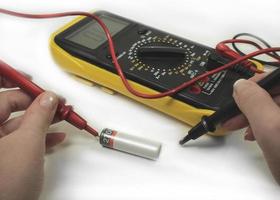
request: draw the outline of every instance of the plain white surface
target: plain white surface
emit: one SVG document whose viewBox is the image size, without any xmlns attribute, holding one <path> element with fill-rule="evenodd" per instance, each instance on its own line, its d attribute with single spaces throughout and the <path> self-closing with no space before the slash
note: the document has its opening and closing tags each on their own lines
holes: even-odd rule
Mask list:
<svg viewBox="0 0 280 200">
<path fill-rule="evenodd" d="M 64 144 L 56 148 L 46 156 L 45 181 L 41 200 L 73 200 L 112 199 L 116 200 L 135 199 L 232 199 L 277 200 L 280 194 L 279 188 L 274 181 L 256 144 L 244 141 L 241 132 L 234 133 L 224 138 L 215 139 L 207 136 L 189 144 L 185 148 L 179 147 L 178 142 L 186 133 L 189 127 L 180 122 L 119 95 L 112 96 L 102 92 L 99 88 L 86 86 L 74 80 L 60 69 L 53 61 L 48 48 L 49 35 L 73 18 L 45 20 L 32 20 L 22 19 L 0 15 L 0 58 L 17 68 L 33 76 L 35 82 L 49 90 L 53 90 L 67 98 L 69 103 L 75 105 L 76 111 L 88 119 L 89 123 L 100 129 L 106 127 L 157 140 L 163 142 L 163 149 L 159 160 L 155 162 L 100 147 L 96 141 L 86 134 L 78 131 L 65 123 L 51 128 L 67 132 L 68 138 Z M 253 0 L 213 0 L 209 1 L 197 0 L 143 0 L 139 1 L 127 0 L 81 0 L 77 1 L 61 0 L 40 1 L 36 0 L 1 0 L 0 5 L 3 8 L 36 13 L 46 12 L 79 10 L 88 11 L 96 9 L 107 10 L 195 41 L 211 46 L 224 39 L 230 38 L 235 34 L 241 32 L 250 32 L 265 38 L 274 45 L 279 45 L 279 18 L 280 4 L 278 0 L 257 1 Z"/>
</svg>

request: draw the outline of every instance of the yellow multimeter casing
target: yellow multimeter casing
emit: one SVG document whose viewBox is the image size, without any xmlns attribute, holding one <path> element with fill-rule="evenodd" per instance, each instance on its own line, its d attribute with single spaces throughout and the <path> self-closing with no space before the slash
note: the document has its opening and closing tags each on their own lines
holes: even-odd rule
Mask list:
<svg viewBox="0 0 280 200">
<path fill-rule="evenodd" d="M 70 52 L 70 53 L 59 45 L 56 41 L 56 37 L 61 34 L 65 32 L 70 28 L 82 22 L 86 17 L 78 17 L 54 33 L 52 35 L 50 41 L 50 48 L 53 56 L 58 65 L 62 67 L 67 72 L 87 81 L 93 82 L 110 91 L 114 91 L 118 93 L 122 94 L 139 102 L 175 118 L 189 125 L 193 126 L 197 124 L 201 120 L 202 116 L 207 116 L 211 115 L 214 111 L 210 109 L 201 109 L 190 105 L 182 101 L 169 96 L 167 97 L 156 99 L 145 99 L 137 97 L 131 94 L 125 87 L 122 82 L 120 78 L 117 74 L 110 71 L 101 67 L 97 64 L 94 64 Z M 129 82 L 134 89 L 140 92 L 148 94 L 155 94 L 159 92 L 154 89 L 152 89 L 140 83 L 135 81 L 129 80 Z M 224 131 L 219 130 L 214 133 L 214 135 L 224 135 Z M 142 34 L 141 32 L 141 36 L 143 39 L 145 34 L 149 34 L 149 32 Z M 260 69 L 262 67 L 259 65 Z"/>
</svg>

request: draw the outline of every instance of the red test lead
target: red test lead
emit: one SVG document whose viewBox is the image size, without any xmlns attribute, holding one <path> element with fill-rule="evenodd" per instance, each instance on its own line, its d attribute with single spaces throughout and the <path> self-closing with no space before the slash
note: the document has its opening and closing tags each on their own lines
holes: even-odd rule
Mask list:
<svg viewBox="0 0 280 200">
<path fill-rule="evenodd" d="M 149 140 L 135 136 L 122 133 L 108 129 L 104 129 L 101 133 L 100 138 L 97 131 L 91 127 L 87 125 L 86 119 L 84 119 L 75 112 L 73 110 L 72 106 L 66 105 L 60 101 L 56 112 L 56 116 L 61 120 L 65 120 L 74 126 L 81 130 L 85 130 L 94 136 L 99 138 L 100 143 L 102 146 L 121 151 L 149 159 L 156 160 L 159 156 L 161 149 L 161 143 Z M 0 61 L 0 75 L 4 77 L 15 84 L 25 92 L 33 98 L 35 98 L 45 91 L 13 68 L 1 60 Z"/>
<path fill-rule="evenodd" d="M 0 75 L 4 77 L 12 82 L 33 98 L 35 98 L 45 91 L 37 85 L 31 81 L 23 75 L 7 64 L 1 60 L 0 61 Z M 84 119 L 75 112 L 73 111 L 72 106 L 59 102 L 59 103 L 56 114 L 59 119 L 61 120 L 65 120 L 74 126 L 81 130 L 85 130 L 94 136 L 98 136 L 98 132 L 94 129 L 87 125 L 87 123 L 85 119 Z"/>
<path fill-rule="evenodd" d="M 107 39 L 108 44 L 110 53 L 116 70 L 123 84 L 128 91 L 135 96 L 147 99 L 155 99 L 173 95 L 186 88 L 195 84 L 199 81 L 205 79 L 205 78 L 224 70 L 232 68 L 235 65 L 244 62 L 248 62 L 247 60 L 259 55 L 263 54 L 267 54 L 276 59 L 279 60 L 279 56 L 273 56 L 272 53 L 280 50 L 278 48 L 268 48 L 264 49 L 253 41 L 247 40 L 236 39 L 226 40 L 220 43 L 221 46 L 218 45 L 217 50 L 228 57 L 235 58 L 233 61 L 212 70 L 196 76 L 192 79 L 177 86 L 169 90 L 160 93 L 152 94 L 146 94 L 134 89 L 130 84 L 125 75 L 118 61 L 116 54 L 115 46 L 111 34 L 109 30 L 103 21 L 97 16 L 91 13 L 78 11 L 66 12 L 62 13 L 42 14 L 34 14 L 22 13 L 8 10 L 0 8 L 0 13 L 18 17 L 36 19 L 42 19 L 63 17 L 70 16 L 85 16 L 90 18 L 96 21 L 100 26 L 104 32 Z M 224 45 L 230 43 L 243 43 L 252 45 L 260 49 L 247 55 L 238 57 L 235 53 L 233 54 L 231 50 Z M 259 73 L 263 72 L 256 69 L 257 70 L 252 69 Z"/>
</svg>

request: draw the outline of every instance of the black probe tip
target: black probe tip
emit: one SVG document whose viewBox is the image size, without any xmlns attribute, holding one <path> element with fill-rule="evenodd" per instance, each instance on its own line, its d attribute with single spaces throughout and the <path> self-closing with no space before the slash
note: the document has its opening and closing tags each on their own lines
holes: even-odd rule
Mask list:
<svg viewBox="0 0 280 200">
<path fill-rule="evenodd" d="M 181 140 L 179 142 L 180 145 L 184 145 L 184 144 L 192 139 L 189 134 L 187 135 Z"/>
<path fill-rule="evenodd" d="M 201 136 L 205 134 L 209 131 L 208 129 L 208 125 L 205 117 L 203 117 L 201 122 L 199 123 L 190 130 L 189 130 L 188 134 L 178 143 L 182 145 L 191 140 L 194 140 Z"/>
</svg>

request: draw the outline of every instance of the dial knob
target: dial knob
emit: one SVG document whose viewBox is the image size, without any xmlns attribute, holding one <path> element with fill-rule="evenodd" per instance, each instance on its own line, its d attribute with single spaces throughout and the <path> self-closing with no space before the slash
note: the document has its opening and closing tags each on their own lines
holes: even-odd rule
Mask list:
<svg viewBox="0 0 280 200">
<path fill-rule="evenodd" d="M 156 79 L 166 76 L 176 75 L 181 76 L 187 76 L 189 68 L 192 63 L 192 49 L 195 46 L 189 46 L 185 43 L 181 41 L 174 39 L 169 36 L 161 37 L 155 36 L 142 39 L 133 44 L 130 49 L 128 54 L 128 58 L 131 62 L 132 66 L 130 67 L 130 71 L 145 71 L 153 74 Z"/>
</svg>

